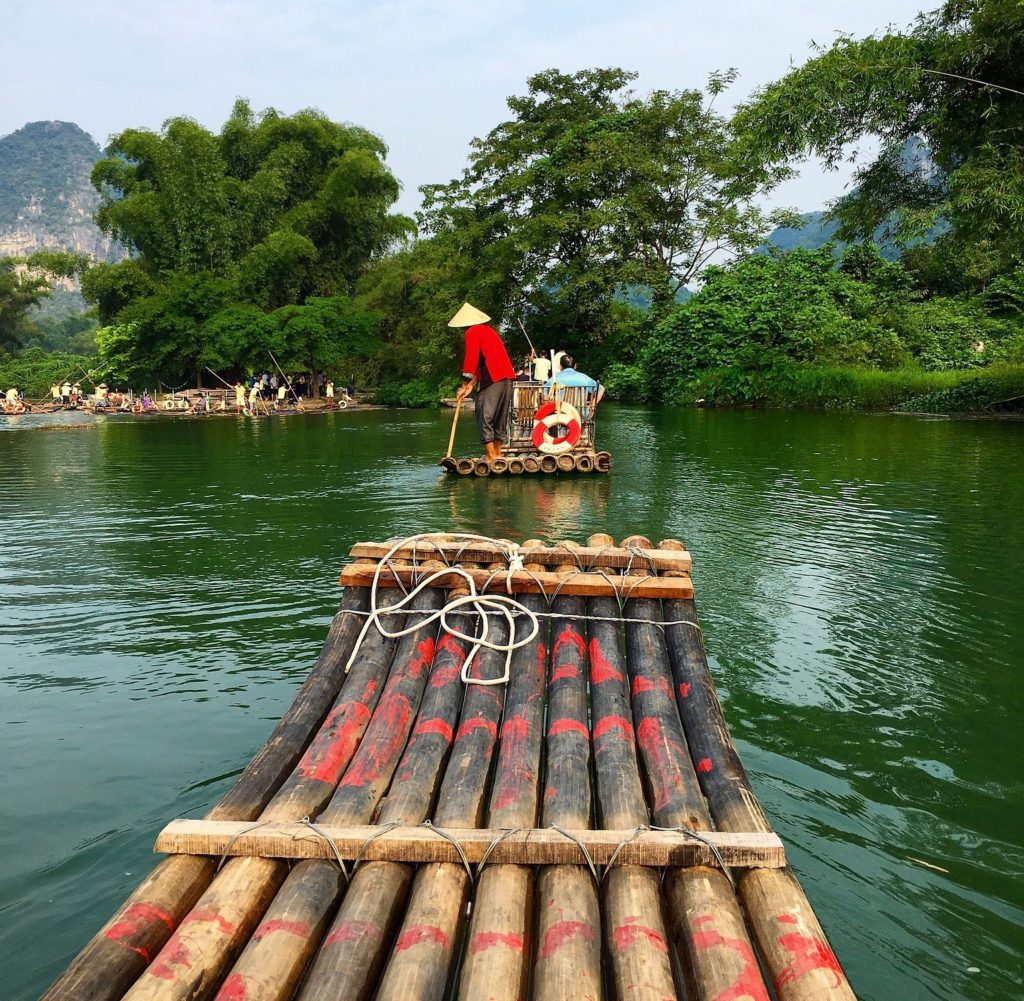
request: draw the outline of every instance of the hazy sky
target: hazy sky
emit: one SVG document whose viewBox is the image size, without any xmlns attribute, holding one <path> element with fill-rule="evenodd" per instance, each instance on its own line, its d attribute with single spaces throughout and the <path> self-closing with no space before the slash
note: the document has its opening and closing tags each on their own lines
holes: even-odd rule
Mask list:
<svg viewBox="0 0 1024 1001">
<path fill-rule="evenodd" d="M 354 2 L 347 0 L 181 0 L 175 2 L 82 0 L 5 0 L 0 6 L 0 136 L 30 121 L 56 119 L 76 122 L 103 144 L 110 135 L 130 125 L 157 129 L 167 117 L 186 114 L 218 130 L 237 96 L 247 96 L 256 110 L 272 106 L 286 113 L 313 105 L 335 119 L 356 122 L 380 134 L 390 146 L 389 162 L 404 188 L 399 207 L 410 212 L 419 205 L 418 184 L 451 179 L 465 164 L 469 139 L 484 134 L 507 116 L 506 96 L 524 92 L 527 75 L 552 66 L 566 72 L 594 66 L 619 66 L 639 71 L 637 91 L 701 87 L 709 71 L 736 66 L 741 76 L 728 95 L 733 103 L 809 56 L 809 41 L 830 42 L 838 31 L 861 35 L 911 22 L 920 8 L 919 0 L 733 0 L 722 3 L 658 0 L 548 0 L 504 0 L 500 3 L 466 0 Z M 843 190 L 846 174 L 826 174 L 813 164 L 777 193 L 773 203 L 814 210 Z"/>
</svg>

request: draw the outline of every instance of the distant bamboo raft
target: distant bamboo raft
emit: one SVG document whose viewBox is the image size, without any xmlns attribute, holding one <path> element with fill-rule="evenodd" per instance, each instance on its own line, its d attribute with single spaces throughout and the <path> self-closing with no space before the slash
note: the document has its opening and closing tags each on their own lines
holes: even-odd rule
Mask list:
<svg viewBox="0 0 1024 1001">
<path fill-rule="evenodd" d="M 168 854 L 44 995 L 45 1001 L 194 1001 L 270 1001 L 498 999 L 687 999 L 691 1001 L 848 1001 L 855 997 L 748 781 L 728 730 L 710 673 L 694 606 L 690 555 L 678 542 L 592 536 L 585 544 L 509 543 L 452 536 L 397 544 L 359 543 L 340 578 L 347 587 L 321 654 L 284 719 L 217 806 L 202 820 L 173 820 L 159 835 L 155 849 Z M 490 603 L 486 646 L 469 659 L 480 615 L 464 607 L 471 589 Z M 388 639 L 369 617 L 372 584 L 381 623 L 402 638 Z"/>
</svg>

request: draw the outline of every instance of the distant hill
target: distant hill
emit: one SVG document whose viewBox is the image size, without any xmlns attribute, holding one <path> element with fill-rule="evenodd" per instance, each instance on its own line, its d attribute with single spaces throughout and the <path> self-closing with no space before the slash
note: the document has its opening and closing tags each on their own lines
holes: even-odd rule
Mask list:
<svg viewBox="0 0 1024 1001">
<path fill-rule="evenodd" d="M 99 203 L 99 196 L 89 181 L 94 162 L 102 155 L 99 145 L 74 123 L 51 121 L 30 123 L 15 132 L 0 138 L 0 256 L 20 256 L 41 249 L 64 249 L 89 254 L 98 260 L 115 261 L 124 256 L 120 247 L 104 235 L 93 222 L 93 215 Z"/>
<path fill-rule="evenodd" d="M 838 221 L 827 218 L 826 211 L 813 211 L 799 215 L 802 223 L 799 227 L 780 227 L 771 233 L 758 252 L 767 252 L 768 248 L 776 248 L 784 252 L 798 248 L 817 249 L 832 241 L 836 241 L 836 256 L 840 255 L 848 244 L 835 240 L 835 234 L 839 227 Z M 899 155 L 900 168 L 907 174 L 920 174 L 930 184 L 938 180 L 939 172 L 931 157 L 929 149 L 918 139 L 910 138 L 905 143 Z M 875 229 L 872 239 L 879 247 L 882 256 L 890 260 L 898 260 L 901 251 L 886 234 L 886 223 Z M 929 244 L 947 228 L 941 224 L 931 229 L 923 241 Z"/>
</svg>

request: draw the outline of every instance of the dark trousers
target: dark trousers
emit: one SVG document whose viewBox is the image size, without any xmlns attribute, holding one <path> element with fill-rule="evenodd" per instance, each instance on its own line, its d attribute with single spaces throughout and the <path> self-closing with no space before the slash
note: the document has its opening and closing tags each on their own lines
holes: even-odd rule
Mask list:
<svg viewBox="0 0 1024 1001">
<path fill-rule="evenodd" d="M 508 440 L 508 425 L 512 388 L 512 379 L 504 379 L 494 382 L 479 392 L 476 399 L 475 413 L 481 442 L 485 444 L 498 440 L 503 442 Z"/>
</svg>

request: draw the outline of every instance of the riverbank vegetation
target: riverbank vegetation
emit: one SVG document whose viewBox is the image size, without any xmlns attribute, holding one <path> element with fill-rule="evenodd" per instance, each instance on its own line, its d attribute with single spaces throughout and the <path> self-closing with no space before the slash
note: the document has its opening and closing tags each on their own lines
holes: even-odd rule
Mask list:
<svg viewBox="0 0 1024 1001">
<path fill-rule="evenodd" d="M 267 367 L 271 352 L 288 369 L 322 370 L 375 387 L 381 403 L 430 405 L 454 390 L 461 335 L 445 322 L 468 299 L 501 323 L 512 355 L 526 354 L 522 325 L 540 349 L 568 340 L 580 366 L 606 382 L 611 397 L 655 403 L 933 409 L 1011 408 L 1024 394 L 1024 9 L 1014 0 L 951 0 L 907 29 L 862 39 L 843 37 L 727 115 L 721 106 L 735 71 L 713 74 L 703 88 L 635 94 L 633 73 L 615 68 L 536 73 L 508 103 L 509 117 L 471 144 L 466 170 L 450 182 L 423 186 L 423 207 L 416 222 L 391 211 L 399 192 L 379 136 L 314 112 L 256 114 L 241 100 L 217 135 L 186 118 L 171 119 L 159 133 L 130 129 L 115 138 L 92 175 L 102 198 L 97 223 L 131 253 L 125 261 L 92 266 L 82 276 L 83 292 L 98 314 L 97 365 L 120 381 L 178 384 L 199 379 L 207 368 L 238 374 Z M 879 151 L 860 159 L 853 187 L 829 209 L 836 243 L 782 253 L 763 243 L 774 226 L 796 224 L 794 213 L 762 209 L 800 161 L 813 155 L 832 167 L 869 140 Z"/>
</svg>

